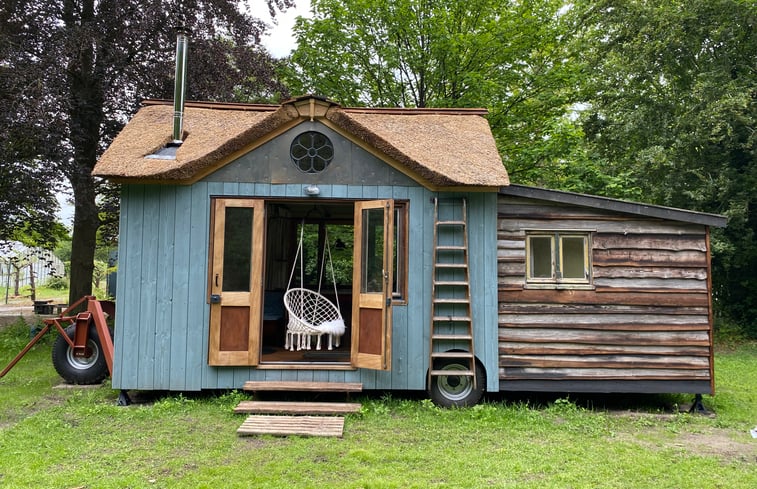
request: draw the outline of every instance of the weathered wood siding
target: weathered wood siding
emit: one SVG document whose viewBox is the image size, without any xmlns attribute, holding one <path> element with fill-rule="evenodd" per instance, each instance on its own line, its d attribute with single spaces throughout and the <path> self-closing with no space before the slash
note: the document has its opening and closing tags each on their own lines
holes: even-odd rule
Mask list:
<svg viewBox="0 0 757 489">
<path fill-rule="evenodd" d="M 600 209 L 556 204 L 534 199 L 501 195 L 498 202 L 499 374 L 500 390 L 525 390 L 595 392 L 676 392 L 711 393 L 712 362 L 708 238 L 706 226 L 620 214 Z M 592 290 L 526 288 L 526 232 L 530 229 L 591 231 Z"/>
<path fill-rule="evenodd" d="M 209 309 L 207 301 L 208 254 L 211 196 L 240 196 L 266 198 L 303 198 L 303 185 L 311 183 L 307 175 L 299 173 L 300 181 L 278 184 L 244 181 L 251 173 L 262 171 L 255 178 L 264 179 L 269 170 L 257 170 L 257 162 L 271 161 L 282 145 L 275 141 L 223 168 L 216 174 L 190 186 L 144 185 L 124 185 L 122 189 L 118 287 L 113 387 L 119 389 L 192 390 L 241 387 L 246 380 L 346 381 L 363 383 L 365 389 L 424 389 L 428 362 L 433 232 L 433 193 L 391 170 L 378 168 L 379 161 L 355 147 L 350 148 L 351 159 L 359 159 L 363 168 L 373 167 L 380 176 L 369 185 L 359 183 L 331 184 L 319 181 L 320 199 L 400 199 L 409 201 L 409 226 L 408 301 L 393 308 L 392 367 L 390 371 L 355 370 L 265 369 L 242 367 L 212 367 L 208 365 Z M 497 332 L 496 251 L 496 193 L 471 193 L 463 194 L 468 198 L 473 309 L 477 324 L 475 351 L 489 372 L 487 387 L 492 392 L 498 390 L 496 336 Z"/>
</svg>

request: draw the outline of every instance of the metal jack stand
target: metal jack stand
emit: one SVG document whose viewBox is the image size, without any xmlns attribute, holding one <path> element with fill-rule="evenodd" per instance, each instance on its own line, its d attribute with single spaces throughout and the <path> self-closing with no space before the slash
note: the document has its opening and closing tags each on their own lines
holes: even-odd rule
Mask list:
<svg viewBox="0 0 757 489">
<path fill-rule="evenodd" d="M 692 405 L 689 410 L 689 413 L 694 414 L 709 415 L 710 413 L 705 407 L 703 403 L 703 399 L 701 394 L 696 394 Z"/>
</svg>

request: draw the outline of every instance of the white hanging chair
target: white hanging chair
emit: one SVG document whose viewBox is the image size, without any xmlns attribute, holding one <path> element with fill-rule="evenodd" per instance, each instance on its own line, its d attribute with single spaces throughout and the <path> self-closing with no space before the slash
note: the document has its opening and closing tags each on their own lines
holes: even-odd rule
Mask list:
<svg viewBox="0 0 757 489">
<path fill-rule="evenodd" d="M 340 346 L 340 339 L 345 331 L 345 324 L 338 305 L 338 295 L 328 239 L 326 235 L 322 264 L 319 277 L 318 292 L 303 287 L 304 277 L 303 255 L 304 221 L 302 222 L 300 237 L 288 288 L 284 295 L 283 301 L 289 317 L 286 335 L 285 348 L 291 351 L 298 350 L 310 350 L 313 336 L 317 338 L 316 350 L 321 350 L 321 335 L 328 334 L 328 351 Z M 322 279 L 325 265 L 327 256 L 334 284 L 334 289 L 337 305 L 335 305 L 320 293 Z M 291 288 L 291 284 L 298 258 L 300 262 L 300 287 Z"/>
</svg>

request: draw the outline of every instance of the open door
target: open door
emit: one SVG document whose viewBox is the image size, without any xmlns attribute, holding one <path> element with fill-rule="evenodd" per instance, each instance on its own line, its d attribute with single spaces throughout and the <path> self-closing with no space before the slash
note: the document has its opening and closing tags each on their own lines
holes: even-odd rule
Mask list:
<svg viewBox="0 0 757 489">
<path fill-rule="evenodd" d="M 213 220 L 211 235 L 211 256 L 209 284 L 211 310 L 210 317 L 209 364 L 217 366 L 237 366 L 254 365 L 258 364 L 261 313 L 262 281 L 262 263 L 264 244 L 264 202 L 259 199 L 214 199 Z"/>
<path fill-rule="evenodd" d="M 391 366 L 391 307 L 394 222 L 393 200 L 355 202 L 354 219 L 353 305 L 352 320 L 352 347 L 351 362 L 355 367 L 382 370 L 389 370 Z"/>
</svg>

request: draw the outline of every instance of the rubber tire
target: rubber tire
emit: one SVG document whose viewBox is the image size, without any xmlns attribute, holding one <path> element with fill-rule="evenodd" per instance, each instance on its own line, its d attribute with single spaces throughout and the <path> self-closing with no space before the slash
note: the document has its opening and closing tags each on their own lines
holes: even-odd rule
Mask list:
<svg viewBox="0 0 757 489">
<path fill-rule="evenodd" d="M 434 376 L 431 380 L 431 384 L 428 394 L 434 403 L 442 407 L 462 407 L 473 406 L 479 402 L 483 394 L 486 383 L 486 373 L 481 364 L 476 359 L 475 363 L 476 373 L 476 384 L 474 388 L 472 378 L 467 376 Z M 469 370 L 465 360 L 450 359 L 437 359 L 434 363 L 434 370 Z"/>
<path fill-rule="evenodd" d="M 97 331 L 94 325 L 90 325 L 88 332 L 88 345 L 92 353 L 89 357 L 75 357 L 71 347 L 61 335 L 56 338 L 52 350 L 52 362 L 59 375 L 68 383 L 82 385 L 97 384 L 103 381 L 109 374 L 107 364 L 102 349 Z M 65 331 L 69 338 L 74 339 L 75 325 L 71 325 Z"/>
</svg>

